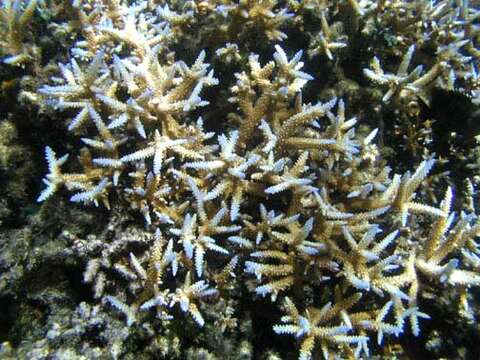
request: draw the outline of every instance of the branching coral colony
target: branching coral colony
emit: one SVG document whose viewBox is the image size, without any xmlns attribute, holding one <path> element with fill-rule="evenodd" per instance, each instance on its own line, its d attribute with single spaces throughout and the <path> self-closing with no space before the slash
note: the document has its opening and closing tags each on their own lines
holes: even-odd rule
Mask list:
<svg viewBox="0 0 480 360">
<path fill-rule="evenodd" d="M 164 322 L 180 321 L 182 312 L 200 327 L 209 321 L 203 309 L 221 298 L 228 300 L 234 287 L 243 282 L 252 290 L 252 296 L 268 297 L 285 312 L 273 327 L 272 333 L 294 336 L 299 345 L 299 359 L 308 359 L 318 353 L 326 359 L 345 357 L 366 357 L 388 337 L 399 337 L 409 329 L 418 336 L 422 322 L 434 315 L 418 306 L 425 283 L 456 289 L 468 315 L 468 288 L 480 285 L 480 247 L 475 241 L 480 232 L 479 220 L 472 206 L 469 213 L 451 211 L 454 192 L 449 186 L 441 203 L 425 204 L 420 191 L 436 160 L 428 153 L 414 171 L 395 175 L 382 158 L 380 148 L 375 145 L 378 129 L 356 133 L 357 120 L 342 93 L 310 104 L 302 101 L 302 90 L 314 77 L 303 70 L 303 50 L 294 53 L 274 44 L 287 38 L 282 29 L 287 25 L 303 27 L 306 17 L 317 19 L 318 31 L 311 32 L 308 53 L 329 65 L 345 57 L 358 32 L 367 38 L 385 27 L 393 33 L 391 50 L 372 54 L 373 61 L 363 69 L 364 79 L 380 92 L 379 102 L 366 107 L 385 106 L 415 117 L 421 106 L 430 106 L 431 89 L 439 88 L 458 91 L 478 101 L 479 13 L 465 1 L 224 1 L 203 1 L 73 2 L 79 29 L 69 62 L 58 64 L 59 75 L 39 88 L 38 100 L 64 114 L 73 113 L 66 126 L 83 142 L 78 161 L 82 171 L 66 172 L 68 155 L 57 155 L 53 148 L 45 147 L 48 170 L 38 202 L 44 201 L 64 187 L 71 193 L 71 202 L 120 207 L 122 203 L 139 212 L 152 233 L 146 253 L 117 243 L 121 255 L 106 252 L 89 260 L 83 279 L 94 286 L 94 296 L 124 315 L 129 328 L 156 316 Z M 9 64 L 20 64 L 29 58 L 28 48 L 22 45 L 22 37 L 37 1 L 4 1 L 2 7 L 2 49 Z M 216 132 L 208 132 L 199 113 L 217 105 L 204 100 L 206 88 L 222 86 L 207 61 L 210 57 L 239 68 L 229 92 L 236 112 L 215 119 Z M 207 23 L 197 38 L 217 48 L 198 51 L 196 59 L 190 63 L 179 60 L 171 50 L 179 43 L 194 44 L 191 29 Z M 263 62 L 246 36 L 255 31 L 271 49 L 272 61 Z M 110 287 L 115 273 L 128 282 L 127 287 Z M 399 62 L 382 67 L 393 55 Z"/>
</svg>

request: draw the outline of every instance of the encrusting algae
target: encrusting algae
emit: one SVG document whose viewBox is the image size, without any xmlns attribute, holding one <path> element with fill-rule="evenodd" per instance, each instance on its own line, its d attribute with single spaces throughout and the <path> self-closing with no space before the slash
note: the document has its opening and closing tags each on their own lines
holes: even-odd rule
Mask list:
<svg viewBox="0 0 480 360">
<path fill-rule="evenodd" d="M 394 135 L 387 114 L 412 126 L 432 111 L 436 91 L 452 91 L 478 104 L 479 12 L 465 0 L 411 1 L 340 1 L 75 1 L 71 2 L 6 0 L 2 2 L 1 49 L 6 65 L 40 69 L 29 35 L 36 12 L 55 8 L 58 13 L 75 14 L 75 19 L 50 26 L 57 32 L 71 33 L 71 47 L 56 65 L 56 75 L 43 78 L 37 89 L 23 89 L 23 95 L 52 117 L 65 120 L 74 155 L 45 144 L 45 157 L 48 167 L 37 202 L 53 203 L 66 194 L 88 213 L 91 205 L 102 207 L 114 217 L 125 216 L 147 235 L 142 239 L 123 236 L 107 243 L 77 241 L 65 254 L 83 254 L 86 265 L 82 281 L 92 285 L 96 302 L 89 311 L 111 311 L 126 320 L 125 335 L 138 326 L 171 338 L 172 324 L 193 321 L 200 332 L 213 323 L 209 310 L 223 303 L 222 332 L 236 326 L 235 307 L 252 306 L 252 299 L 267 298 L 277 310 L 268 333 L 293 337 L 298 346 L 298 359 L 368 358 L 380 354 L 383 345 L 400 337 L 419 336 L 423 325 L 436 316 L 421 300 L 427 292 L 451 289 L 460 299 L 462 317 L 474 319 L 469 292 L 480 285 L 480 221 L 475 208 L 475 185 L 468 179 L 470 193 L 457 197 L 471 203 L 458 212 L 454 197 L 461 192 L 452 180 L 447 186 L 437 185 L 429 198 L 424 190 L 437 161 L 442 169 L 449 157 L 434 155 L 434 133 L 427 133 L 423 150 L 414 154 L 415 167 L 405 172 L 385 151 L 384 139 Z M 360 83 L 359 95 L 338 87 L 348 76 Z M 109 354 L 115 358 L 128 353 L 121 335 Z M 309 32 L 298 45 L 288 37 L 292 30 Z M 359 63 L 351 64 L 359 53 Z"/>
</svg>

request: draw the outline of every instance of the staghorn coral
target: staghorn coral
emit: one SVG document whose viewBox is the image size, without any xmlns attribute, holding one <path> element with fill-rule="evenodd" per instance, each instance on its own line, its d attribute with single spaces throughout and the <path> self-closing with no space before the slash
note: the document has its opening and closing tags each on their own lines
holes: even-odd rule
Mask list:
<svg viewBox="0 0 480 360">
<path fill-rule="evenodd" d="M 318 325 L 351 308 L 340 304 L 329 315 L 325 307 L 317 312 L 311 309 L 306 317 L 300 317 L 289 299 L 289 321 L 297 323 L 296 327 L 282 326 L 273 327 L 277 333 L 294 333 L 298 337 L 308 335 L 300 350 L 300 358 L 309 358 L 315 338 L 320 338 L 325 358 L 330 358 L 328 342 L 347 355 L 356 344 L 356 356 L 368 351 L 366 332 L 375 331 L 380 345 L 384 333 L 398 335 L 403 332 L 403 320 L 407 317 L 418 335 L 418 318 L 427 317 L 416 306 L 418 283 L 417 271 L 434 274 L 435 260 L 428 256 L 424 262 L 413 262 L 411 254 L 391 246 L 398 234 L 398 230 L 394 230 L 382 240 L 376 240 L 376 234 L 381 231 L 380 224 L 388 224 L 387 216 L 407 227 L 409 212 L 424 212 L 440 219 L 448 217 L 446 211 L 412 201 L 413 194 L 432 167 L 433 160 L 424 161 L 414 174 L 373 180 L 377 185 L 367 191 L 369 180 L 353 176 L 364 163 L 375 163 L 379 161 L 372 143 L 375 132 L 366 136 L 362 142 L 355 140 L 354 129 L 355 120 L 345 121 L 344 101 L 339 101 L 337 116 L 330 113 L 338 100 L 312 105 L 302 105 L 299 92 L 310 76 L 300 71 L 300 51 L 290 62 L 283 49 L 276 46 L 275 61 L 262 68 L 254 56 L 250 60 L 251 75 L 241 75 L 232 100 L 245 103 L 242 93 L 251 93 L 251 87 L 260 86 L 270 105 L 261 112 L 248 110 L 247 103 L 241 107 L 240 129 L 218 137 L 219 146 L 215 146 L 201 155 L 184 147 L 191 140 L 183 138 L 185 126 L 175 118 L 178 111 L 188 111 L 198 105 L 207 105 L 197 97 L 204 84 L 214 85 L 212 74 L 204 79 L 203 52 L 190 71 L 180 62 L 180 80 L 170 94 L 186 94 L 188 100 L 179 101 L 176 96 L 165 95 L 165 87 L 149 80 L 151 67 L 146 65 L 142 77 L 147 81 L 133 106 L 158 120 L 148 127 L 155 139 L 139 150 L 119 158 L 113 136 L 94 108 L 100 99 L 111 110 L 123 111 L 113 117 L 128 117 L 128 111 L 108 88 L 98 91 L 81 111 L 91 117 L 101 137 L 116 153 L 113 157 L 93 159 L 92 165 L 99 165 L 99 171 L 120 171 L 132 164 L 153 156 L 153 177 L 169 170 L 188 186 L 194 197 L 196 215 L 186 214 L 179 228 L 172 227 L 169 232 L 179 237 L 177 241 L 170 240 L 162 256 L 156 254 L 160 245 L 153 246 L 154 265 L 153 298 L 141 306 L 128 304 L 114 296 L 106 295 L 104 300 L 126 315 L 128 327 L 137 321 L 136 309 L 163 308 L 180 303 L 181 310 L 190 313 L 198 325 L 203 326 L 205 321 L 194 301 L 218 293 L 204 282 L 215 269 L 204 260 L 207 249 L 229 255 L 230 251 L 218 243 L 224 233 L 238 232 L 242 227 L 222 222 L 228 210 L 231 222 L 243 217 L 242 206 L 248 208 L 248 201 L 243 195 L 252 186 L 251 197 L 288 193 L 292 198 L 286 213 L 295 218 L 285 226 L 287 232 L 271 231 L 271 237 L 254 247 L 247 235 L 229 236 L 230 242 L 255 251 L 250 253 L 250 257 L 279 262 L 275 264 L 246 261 L 245 271 L 256 275 L 259 281 L 266 276 L 268 283 L 259 282 L 255 290 L 259 295 L 272 294 L 272 301 L 290 288 L 305 286 L 310 273 L 322 274 L 319 280 L 327 281 L 331 272 L 343 279 L 336 285 L 342 294 L 354 289 L 368 297 L 388 297 L 387 304 L 376 308 L 375 303 L 358 313 L 344 316 L 345 324 L 326 329 Z M 63 177 L 58 169 L 67 158 L 57 159 L 47 147 L 47 158 L 50 164 L 49 186 L 38 200 L 45 200 L 56 188 L 58 183 L 64 183 L 71 188 L 84 190 L 71 197 L 72 201 L 95 201 L 105 196 L 109 176 L 114 176 L 114 184 L 118 187 L 118 175 L 86 175 L 86 180 L 101 179 L 97 185 L 75 185 L 83 179 Z M 127 279 L 145 281 L 148 275 L 135 255 L 130 254 L 130 262 L 135 274 L 119 263 L 114 267 Z M 360 197 L 367 205 L 366 212 L 352 212 L 338 195 L 336 205 L 330 204 L 331 191 L 349 191 L 346 199 Z M 175 278 L 185 271 L 184 284 L 173 289 L 160 290 L 163 268 L 170 265 Z M 122 86 L 133 96 L 139 86 L 126 74 L 112 81 L 106 75 L 101 81 Z M 68 86 L 72 85 L 42 88 L 46 95 L 60 98 L 59 105 L 71 96 Z M 273 172 L 266 166 L 260 167 L 263 162 L 287 162 L 281 153 L 301 154 L 293 165 L 279 164 Z M 249 141 L 253 130 L 260 125 L 267 136 L 266 149 Z M 330 128 L 309 129 L 310 124 L 326 117 L 331 121 Z M 94 74 L 102 67 L 99 54 L 89 67 L 89 73 Z M 397 323 L 389 325 L 383 320 L 393 306 Z M 163 161 L 167 150 L 173 151 L 174 159 L 168 170 Z M 140 64 L 151 58 L 149 47 L 145 45 L 146 52 L 137 54 Z M 413 52 L 412 48 L 400 67 L 399 73 L 403 75 Z M 139 139 L 148 137 L 145 128 L 136 125 Z M 341 172 L 345 185 L 330 183 Z M 323 153 L 311 158 L 306 150 L 322 149 Z M 452 247 L 463 238 L 459 236 L 446 241 Z M 442 272 L 449 273 L 457 261 L 452 260 Z M 469 284 L 475 284 L 474 275 L 464 276 Z M 130 64 L 116 56 L 113 63 Z M 116 69 L 119 74 L 129 72 L 120 65 Z M 276 82 L 272 83 L 273 70 L 278 67 Z M 289 98 L 296 98 L 294 108 L 285 100 Z M 281 110 L 272 112 L 273 117 L 264 116 L 272 108 Z M 322 210 L 316 218 L 312 217 L 318 207 Z M 229 210 L 222 203 L 231 199 Z M 184 161 L 200 155 L 199 161 Z M 299 217 L 308 219 L 302 227 Z M 115 39 L 130 44 L 119 35 Z M 310 202 L 309 206 L 303 210 L 301 204 Z M 198 280 L 192 281 L 192 269 Z M 166 83 L 173 83 L 171 74 Z M 321 231 L 320 227 L 328 229 L 327 233 Z M 305 137 L 294 137 L 300 132 Z M 357 242 L 353 234 L 361 237 Z M 314 282 L 308 286 L 320 286 Z"/>
<path fill-rule="evenodd" d="M 93 287 L 93 300 L 104 306 L 79 309 L 104 327 L 106 319 L 96 320 L 98 312 L 117 315 L 126 322 L 106 343 L 113 358 L 128 354 L 131 342 L 147 342 L 163 356 L 193 357 L 191 348 L 175 352 L 170 347 L 191 342 L 188 333 L 195 333 L 198 356 L 215 357 L 230 353 L 227 348 L 234 346 L 248 359 L 253 351 L 240 337 L 220 350 L 204 349 L 210 331 L 229 334 L 243 315 L 253 316 L 248 303 L 266 297 L 269 309 L 285 309 L 285 316 L 268 319 L 269 333 L 295 337 L 299 346 L 299 358 L 369 358 L 401 336 L 421 336 L 422 323 L 436 315 L 423 303 L 430 290 L 439 295 L 446 286 L 459 297 L 464 317 L 474 318 L 469 295 L 480 282 L 478 237 L 480 230 L 473 200 L 475 188 L 471 183 L 469 205 L 455 216 L 452 187 L 448 187 L 443 201 L 436 200 L 441 188 L 429 189 L 436 160 L 428 145 L 416 155 L 415 171 L 403 171 L 406 163 L 390 158 L 383 142 L 392 138 L 384 123 L 398 119 L 422 118 L 438 89 L 458 92 L 475 102 L 478 94 L 477 11 L 463 1 L 352 1 L 231 1 L 153 1 L 73 2 L 68 12 L 79 18 L 55 28 L 71 29 L 74 39 L 67 58 L 57 62 L 58 74 L 39 84 L 38 91 L 31 99 L 65 121 L 72 145 L 60 147 L 48 146 L 44 149 L 48 170 L 37 202 L 54 203 L 68 191 L 72 203 L 100 206 L 109 220 L 101 239 L 72 237 L 63 255 L 86 264 L 82 280 Z M 303 52 L 270 43 L 287 40 L 288 26 L 310 29 L 305 50 L 321 66 L 311 67 L 302 61 Z M 347 77 L 359 76 L 367 89 L 345 87 Z M 257 46 L 249 37 L 254 32 L 266 42 Z M 78 160 L 56 155 L 77 150 Z M 396 42 L 393 50 L 383 50 L 386 40 Z M 50 330 L 51 339 L 61 338 L 55 325 Z M 361 53 L 353 71 L 349 68 L 359 49 Z M 224 75 L 225 69 L 234 69 L 234 76 Z M 77 331 L 88 332 L 89 324 Z"/>
<path fill-rule="evenodd" d="M 326 304 L 322 309 L 318 309 L 310 308 L 305 311 L 305 316 L 300 315 L 292 301 L 287 297 L 285 300 L 285 306 L 287 311 L 287 315 L 282 317 L 282 322 L 287 324 L 277 325 L 274 326 L 274 331 L 278 334 L 293 334 L 298 338 L 302 338 L 299 358 L 300 360 L 309 359 L 316 339 L 320 340 L 323 356 L 328 359 L 333 356 L 334 352 L 329 349 L 330 344 L 334 345 L 338 344 L 349 347 L 345 344 L 357 344 L 359 350 L 365 347 L 365 342 L 369 339 L 364 336 L 357 336 L 347 335 L 351 327 L 351 324 L 339 325 L 331 325 L 332 321 L 343 312 L 344 316 L 348 319 L 347 311 L 360 299 L 361 293 L 356 293 L 351 297 L 342 301 L 337 303 L 332 307 L 331 303 Z M 360 355 L 358 350 L 356 356 Z"/>
<path fill-rule="evenodd" d="M 176 42 L 181 43 L 193 44 L 198 43 L 198 38 L 192 36 L 191 27 L 200 33 L 200 37 L 215 45 L 226 42 L 237 42 L 256 35 L 261 39 L 271 42 L 284 40 L 288 36 L 281 30 L 293 15 L 287 9 L 280 6 L 280 2 L 276 0 L 263 0 L 259 1 L 249 0 L 232 1 L 228 0 L 216 0 L 214 1 L 194 1 L 188 2 L 178 1 L 168 2 L 163 6 L 158 7 L 156 11 L 164 24 L 170 27 Z"/>
<path fill-rule="evenodd" d="M 7 0 L 2 2 L 0 9 L 0 34 L 2 39 L 0 43 L 1 55 L 8 55 L 3 60 L 4 63 L 14 65 L 21 65 L 33 60 L 33 57 L 38 57 L 38 48 L 32 47 L 23 42 L 28 30 L 28 26 L 32 19 L 37 5 L 37 0 L 26 1 L 20 0 Z"/>
</svg>

